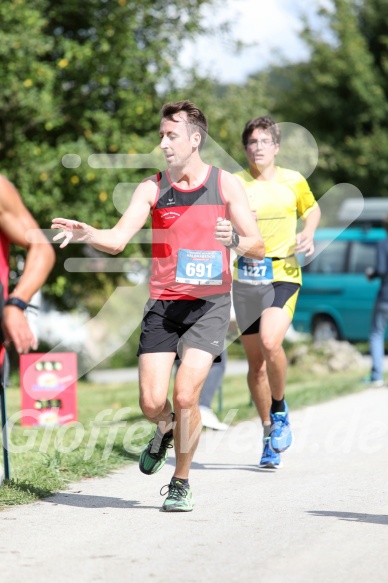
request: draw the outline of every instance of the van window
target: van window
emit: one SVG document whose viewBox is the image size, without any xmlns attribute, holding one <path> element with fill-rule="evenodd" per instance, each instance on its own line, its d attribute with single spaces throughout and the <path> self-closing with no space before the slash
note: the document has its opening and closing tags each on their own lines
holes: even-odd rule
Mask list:
<svg viewBox="0 0 388 583">
<path fill-rule="evenodd" d="M 376 249 L 377 251 L 376 243 L 354 241 L 351 245 L 349 259 L 349 273 L 364 273 L 367 267 L 374 267 L 376 263 Z"/>
<path fill-rule="evenodd" d="M 310 264 L 308 266 L 308 273 L 314 273 L 330 274 L 337 273 L 343 273 L 345 270 L 346 252 L 348 247 L 348 241 L 334 240 L 325 248 L 324 248 L 328 241 L 317 241 L 315 246 L 314 257 Z"/>
</svg>

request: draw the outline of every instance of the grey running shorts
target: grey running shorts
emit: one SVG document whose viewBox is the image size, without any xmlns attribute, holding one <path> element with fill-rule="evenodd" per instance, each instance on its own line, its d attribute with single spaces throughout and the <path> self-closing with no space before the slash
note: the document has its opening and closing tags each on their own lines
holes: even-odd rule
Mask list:
<svg viewBox="0 0 388 583">
<path fill-rule="evenodd" d="M 150 299 L 145 306 L 137 355 L 148 353 L 171 352 L 179 352 L 178 346 L 183 343 L 188 346 L 200 349 L 217 357 L 222 353 L 230 319 L 231 299 L 230 294 L 218 294 L 199 299 L 189 300 L 160 300 Z"/>
<path fill-rule="evenodd" d="M 237 324 L 242 335 L 257 334 L 259 331 L 261 314 L 266 308 L 273 307 L 277 307 L 286 310 L 292 320 L 300 285 L 292 282 L 276 282 L 266 285 L 254 285 L 233 281 L 233 305 L 236 315 Z"/>
</svg>

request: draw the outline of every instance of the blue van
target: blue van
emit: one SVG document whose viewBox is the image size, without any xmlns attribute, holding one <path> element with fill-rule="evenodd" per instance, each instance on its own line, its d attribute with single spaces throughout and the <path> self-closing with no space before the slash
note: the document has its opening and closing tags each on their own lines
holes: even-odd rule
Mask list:
<svg viewBox="0 0 388 583">
<path fill-rule="evenodd" d="M 344 230 L 329 228 L 317 229 L 315 236 L 315 251 L 312 259 L 307 257 L 305 266 L 301 257 L 303 284 L 300 291 L 292 326 L 298 331 L 311 333 L 316 341 L 333 338 L 353 341 L 368 341 L 373 307 L 380 284 L 379 277 L 370 281 L 365 276 L 365 268 L 375 266 L 377 241 L 385 238 L 387 234 L 383 228 L 351 227 Z"/>
</svg>

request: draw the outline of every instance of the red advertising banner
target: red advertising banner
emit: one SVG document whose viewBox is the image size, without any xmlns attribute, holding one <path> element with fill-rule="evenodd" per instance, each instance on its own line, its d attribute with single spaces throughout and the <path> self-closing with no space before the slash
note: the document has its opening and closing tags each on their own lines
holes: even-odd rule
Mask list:
<svg viewBox="0 0 388 583">
<path fill-rule="evenodd" d="M 69 423 L 77 419 L 77 403 L 76 396 L 77 374 L 77 353 L 65 352 L 63 353 L 33 353 L 20 356 L 21 407 L 22 411 L 21 424 L 25 426 L 43 426 Z"/>
</svg>

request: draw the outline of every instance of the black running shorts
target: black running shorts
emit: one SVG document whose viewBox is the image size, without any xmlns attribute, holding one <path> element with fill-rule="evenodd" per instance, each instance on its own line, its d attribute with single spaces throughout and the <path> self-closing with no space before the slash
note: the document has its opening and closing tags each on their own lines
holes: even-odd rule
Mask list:
<svg viewBox="0 0 388 583">
<path fill-rule="evenodd" d="M 273 307 L 278 307 L 286 311 L 292 320 L 300 287 L 300 284 L 279 281 L 266 285 L 254 285 L 233 281 L 233 305 L 236 315 L 237 324 L 242 335 L 257 334 L 259 331 L 261 314 L 266 308 Z"/>
<path fill-rule="evenodd" d="M 179 345 L 184 344 L 208 352 L 217 357 L 222 353 L 230 319 L 231 299 L 230 294 L 219 294 L 200 299 L 188 300 L 159 300 L 149 299 L 145 307 L 137 356 L 146 353 L 174 352 L 180 353 Z"/>
</svg>

